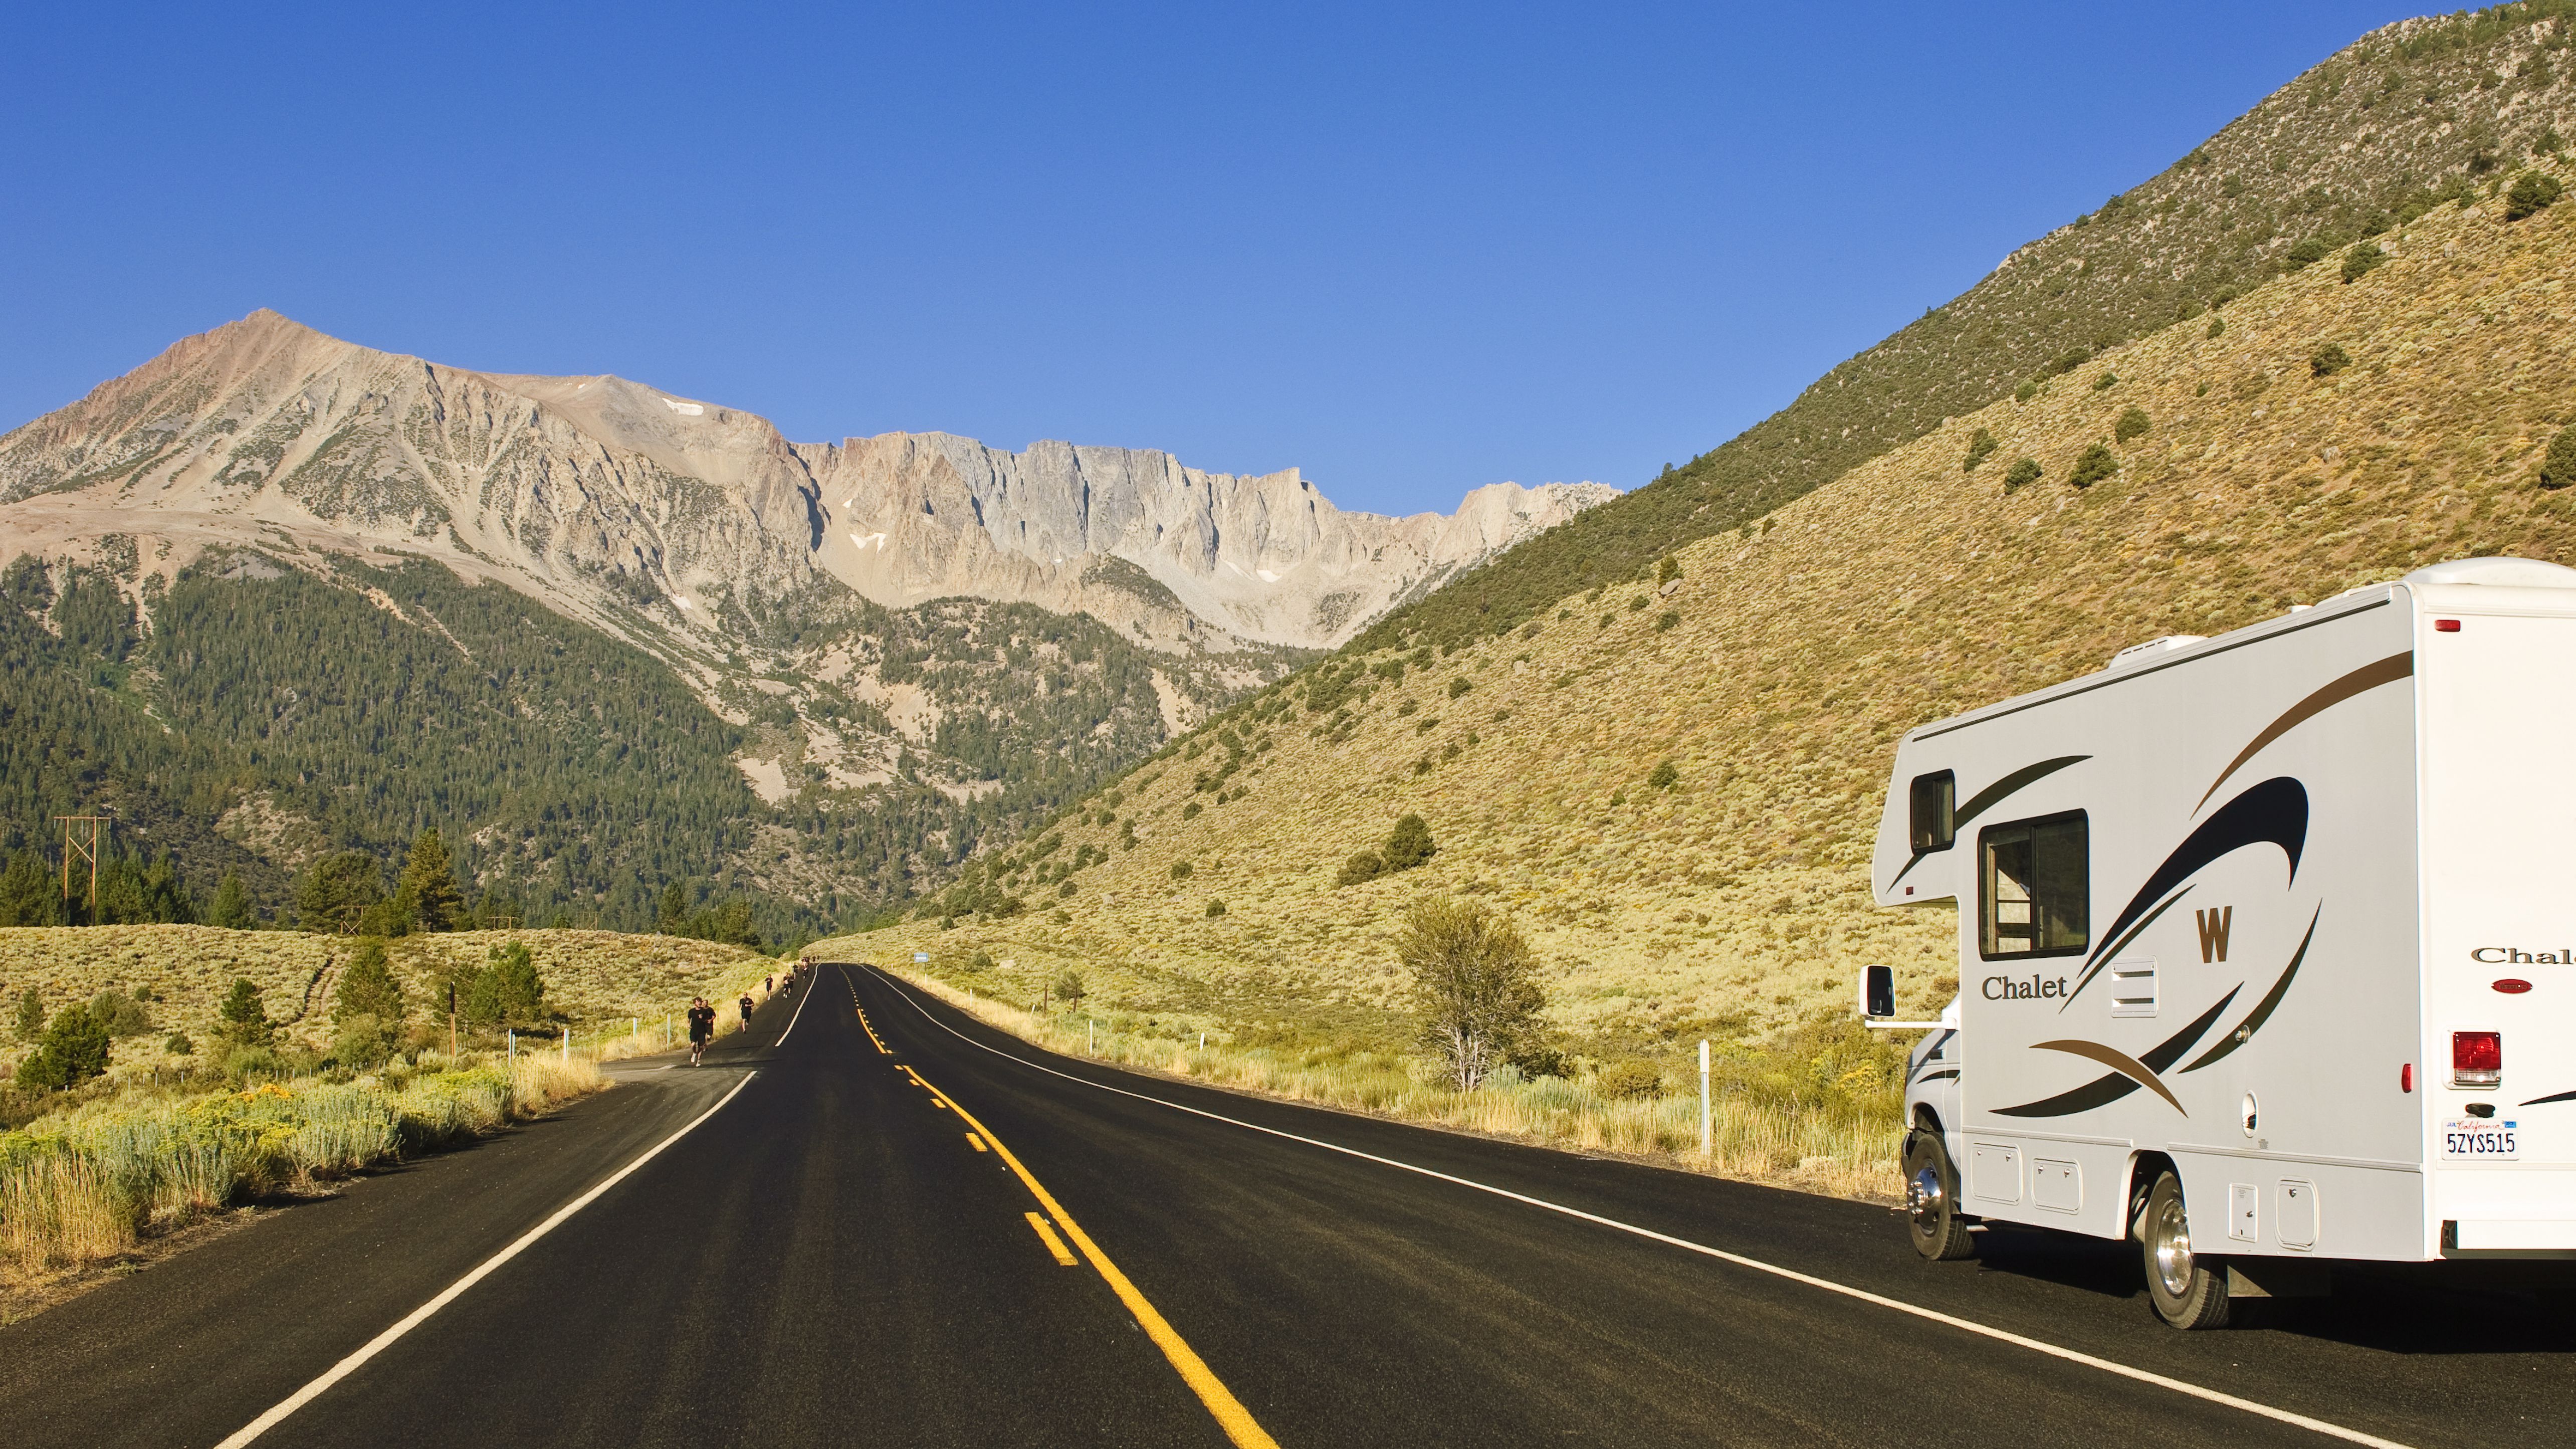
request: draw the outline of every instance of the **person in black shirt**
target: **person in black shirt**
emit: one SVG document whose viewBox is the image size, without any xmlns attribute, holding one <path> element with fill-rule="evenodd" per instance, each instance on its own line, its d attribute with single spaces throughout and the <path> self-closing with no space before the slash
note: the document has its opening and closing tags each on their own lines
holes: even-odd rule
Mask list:
<svg viewBox="0 0 2576 1449">
<path fill-rule="evenodd" d="M 704 997 L 697 997 L 687 1012 L 691 1050 L 691 1066 L 701 1066 L 706 1043 L 714 1036 L 717 1013 Z"/>
</svg>

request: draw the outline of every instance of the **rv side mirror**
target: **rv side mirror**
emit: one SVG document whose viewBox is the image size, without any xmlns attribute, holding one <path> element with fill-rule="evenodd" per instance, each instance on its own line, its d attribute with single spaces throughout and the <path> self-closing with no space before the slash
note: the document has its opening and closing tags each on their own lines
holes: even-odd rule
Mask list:
<svg viewBox="0 0 2576 1449">
<path fill-rule="evenodd" d="M 1865 1018 L 1890 1018 L 1896 1014 L 1893 968 L 1885 965 L 1869 965 L 1862 969 L 1859 992 L 1861 1012 Z"/>
</svg>

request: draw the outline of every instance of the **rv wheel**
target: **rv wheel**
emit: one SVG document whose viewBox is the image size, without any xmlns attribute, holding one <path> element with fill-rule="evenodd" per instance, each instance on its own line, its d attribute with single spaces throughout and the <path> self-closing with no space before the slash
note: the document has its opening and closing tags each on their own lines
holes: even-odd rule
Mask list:
<svg viewBox="0 0 2576 1449">
<path fill-rule="evenodd" d="M 1903 1162 L 1907 1196 L 1906 1205 L 1910 1238 L 1920 1254 L 1933 1261 L 1963 1259 L 1973 1252 L 1973 1239 L 1956 1209 L 1957 1175 L 1938 1131 L 1917 1129 L 1908 1133 Z"/>
<path fill-rule="evenodd" d="M 2193 1253 L 2182 1187 L 2174 1173 L 2166 1172 L 2159 1176 L 2147 1198 L 2141 1234 L 2146 1281 L 2153 1306 L 2166 1323 L 2186 1330 L 2224 1327 L 2228 1319 L 2230 1303 L 2224 1261 Z"/>
</svg>

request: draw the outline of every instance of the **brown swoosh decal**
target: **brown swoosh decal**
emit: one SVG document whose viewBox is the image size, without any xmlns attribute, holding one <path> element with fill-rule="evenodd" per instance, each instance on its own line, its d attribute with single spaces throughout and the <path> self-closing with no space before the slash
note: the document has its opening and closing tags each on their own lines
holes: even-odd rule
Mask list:
<svg viewBox="0 0 2576 1449">
<path fill-rule="evenodd" d="M 2179 1111 L 2185 1111 L 2176 1097 L 2163 1083 L 2155 1071 L 2136 1059 L 2102 1044 L 2075 1040 L 2062 1040 L 2034 1043 L 2033 1049 L 2060 1051 L 2097 1061 L 2159 1094 Z"/>
<path fill-rule="evenodd" d="M 2195 813 L 2238 770 L 2259 751 L 2297 725 L 2335 705 L 2378 686 L 2410 677 L 2414 669 L 2411 650 L 2371 663 L 2324 686 L 2303 699 L 2264 729 L 2230 762 L 2195 805 Z"/>
</svg>

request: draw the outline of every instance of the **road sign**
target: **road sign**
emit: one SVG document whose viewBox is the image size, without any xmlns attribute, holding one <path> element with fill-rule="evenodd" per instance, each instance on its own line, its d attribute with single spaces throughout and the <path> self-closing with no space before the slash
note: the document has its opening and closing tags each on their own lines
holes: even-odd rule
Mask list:
<svg viewBox="0 0 2576 1449">
<path fill-rule="evenodd" d="M 929 953 L 924 952 L 914 952 L 912 958 L 915 964 L 926 964 L 930 959 Z"/>
</svg>

